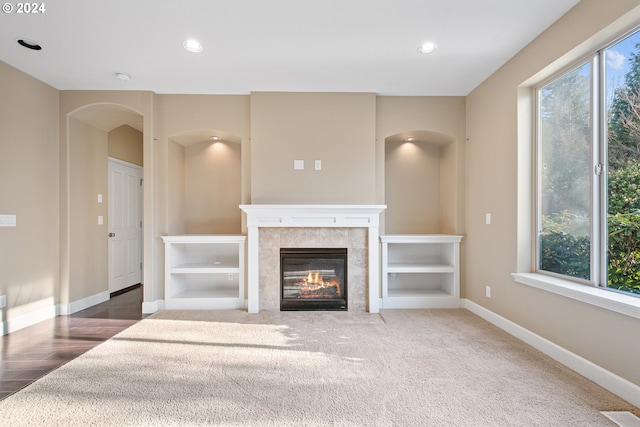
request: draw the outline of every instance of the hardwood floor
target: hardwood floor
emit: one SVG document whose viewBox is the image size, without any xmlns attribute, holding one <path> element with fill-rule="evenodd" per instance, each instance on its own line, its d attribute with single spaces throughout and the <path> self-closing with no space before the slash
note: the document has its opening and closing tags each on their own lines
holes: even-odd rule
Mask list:
<svg viewBox="0 0 640 427">
<path fill-rule="evenodd" d="M 137 286 L 121 294 L 112 296 L 110 300 L 69 316 L 60 316 L 0 337 L 0 400 L 26 386 L 60 366 L 84 353 L 145 317 L 142 313 L 142 286 Z"/>
</svg>

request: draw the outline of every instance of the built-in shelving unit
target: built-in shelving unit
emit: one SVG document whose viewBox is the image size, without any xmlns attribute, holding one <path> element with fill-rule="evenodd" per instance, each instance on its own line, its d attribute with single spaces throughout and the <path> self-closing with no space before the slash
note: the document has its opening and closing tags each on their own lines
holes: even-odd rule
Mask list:
<svg viewBox="0 0 640 427">
<path fill-rule="evenodd" d="M 244 288 L 244 260 L 246 235 L 175 235 L 162 237 L 165 245 L 165 309 L 231 309 L 244 308 L 245 303 Z"/>
<path fill-rule="evenodd" d="M 460 306 L 460 274 L 459 247 L 463 236 L 451 235 L 384 235 L 380 237 L 382 244 L 382 308 L 456 308 Z"/>
</svg>

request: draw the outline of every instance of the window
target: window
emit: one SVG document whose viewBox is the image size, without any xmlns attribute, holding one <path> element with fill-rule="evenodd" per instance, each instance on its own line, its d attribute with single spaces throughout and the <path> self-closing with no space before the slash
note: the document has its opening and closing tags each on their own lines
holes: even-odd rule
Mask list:
<svg viewBox="0 0 640 427">
<path fill-rule="evenodd" d="M 536 89 L 537 109 L 537 271 L 559 276 L 589 285 L 640 295 L 640 32 L 636 32 L 597 52 L 590 58 Z"/>
</svg>

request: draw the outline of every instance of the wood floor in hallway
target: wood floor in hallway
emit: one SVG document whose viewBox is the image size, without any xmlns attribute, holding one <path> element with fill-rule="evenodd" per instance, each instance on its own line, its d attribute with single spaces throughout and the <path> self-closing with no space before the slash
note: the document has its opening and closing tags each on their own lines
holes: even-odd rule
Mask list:
<svg viewBox="0 0 640 427">
<path fill-rule="evenodd" d="M 55 369 L 89 350 L 142 319 L 142 286 L 137 286 L 123 293 L 113 296 L 110 300 L 68 316 L 59 316 L 0 337 L 0 400 L 26 386 Z"/>
</svg>

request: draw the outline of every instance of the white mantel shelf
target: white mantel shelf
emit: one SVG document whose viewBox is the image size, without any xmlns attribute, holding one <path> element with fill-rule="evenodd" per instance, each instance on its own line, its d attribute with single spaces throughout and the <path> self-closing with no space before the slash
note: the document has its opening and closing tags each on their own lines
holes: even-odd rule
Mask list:
<svg viewBox="0 0 640 427">
<path fill-rule="evenodd" d="M 241 209 L 247 214 L 247 226 L 268 227 L 379 227 L 379 214 L 385 209 L 387 205 L 268 205 L 256 204 L 254 205 L 240 205 Z"/>
<path fill-rule="evenodd" d="M 288 205 L 252 204 L 248 205 L 240 205 L 240 209 L 247 214 L 248 241 L 247 272 L 247 305 L 249 313 L 259 313 L 259 239 L 258 228 L 263 227 L 355 227 L 368 229 L 368 264 L 369 312 L 374 313 L 379 312 L 379 219 L 380 213 L 386 209 L 386 205 Z"/>
</svg>

